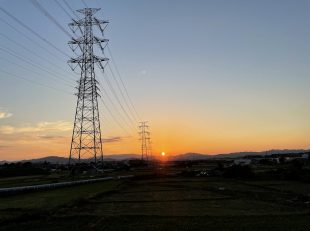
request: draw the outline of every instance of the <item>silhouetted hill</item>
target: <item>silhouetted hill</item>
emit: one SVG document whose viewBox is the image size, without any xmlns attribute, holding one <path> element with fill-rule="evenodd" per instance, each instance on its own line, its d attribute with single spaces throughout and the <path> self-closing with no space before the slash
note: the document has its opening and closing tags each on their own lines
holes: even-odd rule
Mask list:
<svg viewBox="0 0 310 231">
<path fill-rule="evenodd" d="M 210 159 L 233 158 L 241 158 L 247 156 L 267 155 L 278 154 L 299 154 L 301 153 L 310 152 L 310 150 L 296 149 L 298 150 L 288 150 L 273 150 L 258 152 L 240 152 L 225 154 L 210 155 L 206 154 L 196 153 L 188 153 L 177 155 L 170 157 L 170 160 L 176 161 L 193 160 L 205 160 Z M 25 162 L 40 163 L 47 162 L 57 164 L 68 164 L 68 157 L 49 156 L 43 158 L 24 160 L 18 162 Z M 116 154 L 112 155 L 104 155 L 104 161 L 118 161 L 134 159 L 140 159 L 140 155 L 136 154 Z M 8 163 L 11 161 L 0 161 L 0 164 Z M 13 161 L 16 162 L 18 161 Z"/>
<path fill-rule="evenodd" d="M 68 163 L 68 159 L 67 157 L 50 156 L 46 157 L 43 157 L 43 158 L 24 160 L 18 162 L 27 162 L 38 163 L 42 163 L 47 162 L 55 164 L 66 164 Z M 134 154 L 117 154 L 115 155 L 104 155 L 104 161 L 118 161 L 134 159 L 139 159 L 140 157 L 140 155 Z"/>
<path fill-rule="evenodd" d="M 306 152 L 309 152 L 310 150 L 299 149 L 295 150 L 283 149 L 285 150 L 272 150 L 257 152 L 242 152 L 226 154 L 220 154 L 215 156 L 215 157 L 220 158 L 239 158 L 247 156 L 265 155 L 268 156 L 268 155 L 277 154 L 298 154 Z"/>
<path fill-rule="evenodd" d="M 104 155 L 104 158 L 107 159 L 115 160 L 119 161 L 124 160 L 136 159 L 140 159 L 141 157 L 141 155 L 135 154 L 117 154 L 113 155 Z"/>
<path fill-rule="evenodd" d="M 187 154 L 182 154 L 171 157 L 170 159 L 176 161 L 193 160 L 203 160 L 210 159 L 214 157 L 213 155 L 202 154 L 196 153 L 185 153 Z"/>
<path fill-rule="evenodd" d="M 306 152 L 309 152 L 310 150 L 305 150 L 301 149 L 295 150 L 290 150 L 284 149 L 286 150 L 273 150 L 258 152 L 240 152 L 225 154 L 220 154 L 212 155 L 196 153 L 189 153 L 177 155 L 170 158 L 170 159 L 175 161 L 194 160 L 205 160 L 209 159 L 228 158 L 241 158 L 247 156 L 267 155 L 278 154 L 298 154 Z"/>
<path fill-rule="evenodd" d="M 55 156 L 47 156 L 49 157 L 45 157 L 36 159 L 23 160 L 19 162 L 27 162 L 38 163 L 42 163 L 47 162 L 55 164 L 67 164 L 68 162 L 68 158 Z"/>
</svg>

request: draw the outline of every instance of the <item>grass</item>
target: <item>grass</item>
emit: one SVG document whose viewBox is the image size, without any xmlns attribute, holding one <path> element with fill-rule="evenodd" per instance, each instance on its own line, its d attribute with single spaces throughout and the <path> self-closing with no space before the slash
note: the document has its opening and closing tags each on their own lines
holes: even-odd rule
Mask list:
<svg viewBox="0 0 310 231">
<path fill-rule="evenodd" d="M 9 219 L 18 218 L 25 215 L 38 214 L 45 214 L 52 211 L 56 208 L 61 208 L 73 205 L 83 200 L 86 200 L 97 195 L 102 193 L 106 193 L 112 191 L 116 189 L 120 183 L 116 181 L 106 181 L 108 182 L 103 182 L 86 185 L 76 186 L 68 188 L 64 188 L 56 189 L 48 191 L 44 191 L 19 195 L 9 196 L 5 196 L 0 198 L 0 223 L 5 221 Z"/>
<path fill-rule="evenodd" d="M 94 196 L 101 193 L 113 190 L 118 184 L 118 182 L 112 181 L 108 181 L 108 182 L 77 186 L 65 188 L 56 189 L 49 191 L 44 191 L 33 193 L 28 193 L 20 195 L 11 196 L 7 196 L 0 198 L 0 209 L 5 209 L 9 208 L 14 209 L 18 208 L 29 209 L 33 209 L 52 208 L 57 207 L 82 198 L 86 199 Z"/>
<path fill-rule="evenodd" d="M 12 177 L 0 178 L 0 188 L 13 187 L 22 186 L 35 185 L 49 183 L 53 183 L 58 182 L 71 180 L 69 178 L 64 175 L 56 174 L 51 174 L 49 175 L 44 175 L 26 176 Z"/>
<path fill-rule="evenodd" d="M 295 199 L 301 196 L 307 197 L 310 190 L 310 184 L 284 181 L 248 181 L 219 178 L 197 178 L 175 177 L 171 178 L 137 179 L 122 181 L 112 181 L 42 192 L 31 193 L 23 195 L 0 198 L 0 230 L 103 230 L 110 231 L 127 230 L 131 231 L 192 230 L 279 230 L 283 231 L 290 230 L 308 230 L 310 223 L 310 206 L 302 200 Z"/>
<path fill-rule="evenodd" d="M 277 230 L 286 231 L 309 231 L 309 223 L 310 215 L 270 216 L 251 216 L 233 217 L 227 216 L 213 217 L 203 216 L 189 217 L 187 216 L 183 217 L 167 216 L 169 217 L 157 216 L 111 216 L 107 217 L 95 216 L 84 216 L 64 217 L 58 217 L 51 220 L 48 219 L 29 223 L 26 223 L 22 226 L 15 225 L 11 226 L 15 231 L 41 230 L 44 231 L 69 230 L 84 230 L 125 231 L 164 231 L 168 230 L 189 231 L 207 230 L 228 231 L 226 230 L 235 231 L 262 231 L 260 230 L 271 231 Z"/>
</svg>

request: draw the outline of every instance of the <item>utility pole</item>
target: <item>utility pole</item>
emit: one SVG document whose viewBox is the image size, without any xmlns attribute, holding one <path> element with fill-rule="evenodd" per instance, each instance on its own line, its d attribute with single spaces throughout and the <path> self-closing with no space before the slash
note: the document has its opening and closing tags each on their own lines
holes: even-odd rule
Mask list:
<svg viewBox="0 0 310 231">
<path fill-rule="evenodd" d="M 152 157 L 151 140 L 150 136 L 149 127 L 147 124 L 149 122 L 145 121 L 142 121 L 144 122 L 140 122 L 139 131 L 140 129 L 139 135 L 140 133 L 141 147 L 141 159 L 145 161 L 149 161 Z"/>
<path fill-rule="evenodd" d="M 76 50 L 80 52 L 75 58 L 71 58 L 68 62 L 73 71 L 77 68 L 79 68 L 80 74 L 80 78 L 77 82 L 77 100 L 73 131 L 69 159 L 69 166 L 83 161 L 95 163 L 96 166 L 98 162 L 103 163 L 102 138 L 101 133 L 99 111 L 97 98 L 100 97 L 98 83 L 95 76 L 95 64 L 103 67 L 102 63 L 108 62 L 108 58 L 99 57 L 94 54 L 94 49 L 97 45 L 102 51 L 109 40 L 94 36 L 94 32 L 95 26 L 101 33 L 104 37 L 104 31 L 108 23 L 108 21 L 101 20 L 94 17 L 94 14 L 101 9 L 96 8 L 86 8 L 76 11 L 82 15 L 81 19 L 74 20 L 68 25 L 74 34 L 80 34 L 80 37 L 74 38 L 68 43 L 73 52 L 76 54 Z"/>
</svg>

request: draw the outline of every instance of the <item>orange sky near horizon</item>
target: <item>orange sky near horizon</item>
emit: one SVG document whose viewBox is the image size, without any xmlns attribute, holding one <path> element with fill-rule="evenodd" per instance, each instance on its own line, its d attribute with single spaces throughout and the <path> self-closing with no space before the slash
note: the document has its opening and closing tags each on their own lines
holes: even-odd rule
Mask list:
<svg viewBox="0 0 310 231">
<path fill-rule="evenodd" d="M 163 104 L 159 98 L 158 103 L 152 104 L 152 109 L 141 107 L 144 118 L 149 118 L 149 122 L 152 141 L 152 148 L 155 156 L 159 156 L 161 152 L 166 152 L 168 156 L 191 152 L 209 154 L 217 154 L 248 151 L 264 151 L 274 149 L 310 149 L 310 124 L 306 115 L 310 113 L 309 108 L 296 104 L 290 107 L 285 104 L 274 106 L 276 104 L 265 101 L 261 103 L 234 106 L 234 108 L 217 105 L 208 106 L 207 102 L 185 103 L 175 99 L 171 102 L 172 107 L 168 104 Z M 47 156 L 58 156 L 69 157 L 72 129 L 73 123 L 61 120 L 50 122 L 28 123 L 10 123 L 11 119 L 21 120 L 24 115 L 10 113 L 10 118 L 2 118 L 0 126 L 0 160 L 16 160 L 37 158 Z M 126 135 L 110 121 L 103 118 L 102 123 L 103 150 L 105 155 L 116 154 L 139 154 L 141 148 L 137 130 L 130 135 Z"/>
<path fill-rule="evenodd" d="M 230 125 L 222 123 L 222 127 L 214 123 L 203 124 L 200 122 L 198 127 L 191 124 L 188 120 L 172 121 L 168 118 L 162 118 L 159 124 L 154 123 L 151 127 L 151 133 L 153 144 L 153 152 L 154 156 L 160 156 L 161 152 L 166 152 L 167 156 L 171 156 L 190 152 L 208 154 L 217 154 L 247 151 L 264 151 L 274 149 L 309 149 L 310 145 L 307 138 L 310 134 L 304 133 L 297 127 L 285 130 L 281 128 L 257 130 L 253 133 L 254 125 L 247 127 L 239 127 L 237 123 Z M 60 126 L 54 124 L 55 128 L 50 127 L 47 129 L 32 127 L 15 129 L 15 132 L 9 131 L 1 137 L 2 143 L 4 144 L 0 150 L 0 160 L 17 160 L 37 158 L 48 156 L 59 156 L 68 157 L 70 148 L 71 136 L 69 128 L 64 129 Z M 120 137 L 120 140 L 113 142 L 103 142 L 104 154 L 108 155 L 113 154 L 140 154 L 140 142 L 137 137 Z M 112 135 L 103 137 L 107 138 L 116 137 Z M 201 128 L 204 124 L 204 129 Z"/>
<path fill-rule="evenodd" d="M 248 151 L 264 151 L 274 149 L 309 149 L 310 125 L 303 116 L 296 120 L 296 111 L 278 107 L 276 111 L 271 108 L 267 113 L 258 113 L 249 109 L 240 112 L 232 111 L 229 115 L 225 113 L 222 114 L 215 110 L 210 110 L 206 115 L 192 105 L 185 110 L 182 105 L 175 104 L 173 108 L 163 105 L 154 105 L 151 112 L 143 112 L 151 119 L 149 123 L 152 141 L 153 152 L 155 156 L 159 156 L 162 152 L 166 152 L 167 156 L 171 156 L 190 152 L 208 154 L 217 154 Z M 48 156 L 59 156 L 68 157 L 70 148 L 72 123 L 64 121 L 55 121 L 53 122 L 41 122 L 36 124 L 0 125 L 0 160 L 17 160 L 37 158 Z M 141 146 L 137 132 L 130 136 L 119 136 L 122 132 L 114 126 L 110 127 L 111 123 L 103 121 L 102 134 L 104 138 L 103 146 L 104 154 L 139 154 Z"/>
</svg>

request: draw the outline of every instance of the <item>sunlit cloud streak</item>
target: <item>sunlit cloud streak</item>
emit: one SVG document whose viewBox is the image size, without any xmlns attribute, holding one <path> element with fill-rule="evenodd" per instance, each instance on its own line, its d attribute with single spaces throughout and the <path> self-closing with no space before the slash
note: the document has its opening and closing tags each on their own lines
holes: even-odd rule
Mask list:
<svg viewBox="0 0 310 231">
<path fill-rule="evenodd" d="M 13 116 L 13 114 L 8 112 L 2 108 L 0 106 L 0 119 L 4 119 L 9 118 Z"/>
<path fill-rule="evenodd" d="M 128 137 L 115 136 L 115 137 L 104 138 L 103 137 L 102 142 L 107 143 L 121 142 L 126 138 Z"/>
<path fill-rule="evenodd" d="M 72 128 L 72 124 L 68 122 L 62 121 L 58 121 L 54 122 L 42 122 L 38 123 L 35 125 L 28 125 L 18 126 L 6 125 L 0 126 L 0 133 L 5 134 L 12 134 L 23 133 L 42 132 L 57 131 L 61 132 L 70 131 Z"/>
</svg>

